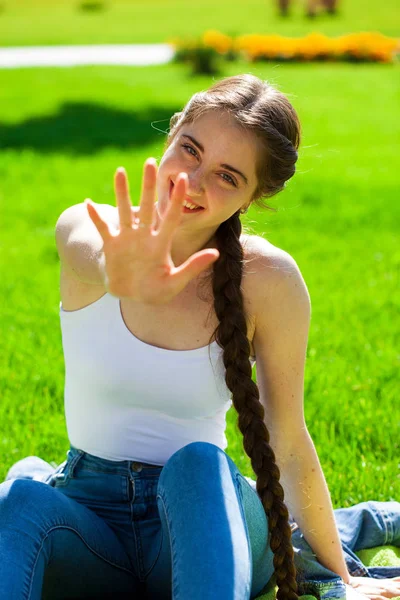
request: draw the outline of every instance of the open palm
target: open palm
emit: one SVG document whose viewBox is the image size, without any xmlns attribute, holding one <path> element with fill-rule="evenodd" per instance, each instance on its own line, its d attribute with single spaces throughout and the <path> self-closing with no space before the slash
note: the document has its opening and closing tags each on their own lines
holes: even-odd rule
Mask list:
<svg viewBox="0 0 400 600">
<path fill-rule="evenodd" d="M 215 249 L 204 249 L 192 255 L 180 267 L 175 267 L 170 254 L 173 235 L 182 218 L 182 206 L 187 190 L 187 173 L 179 173 L 174 187 L 172 197 L 165 215 L 155 230 L 156 216 L 155 202 L 156 192 L 157 164 L 153 158 L 145 161 L 139 212 L 135 214 L 130 200 L 128 179 L 124 168 L 117 169 L 114 180 L 114 184 L 119 218 L 119 226 L 117 230 L 105 221 L 99 214 L 94 203 L 89 200 L 85 200 L 89 215 L 103 240 L 104 266 L 104 282 L 108 292 L 120 298 L 131 298 L 148 304 L 163 304 L 168 302 L 180 292 L 192 279 L 218 259 L 220 253 Z"/>
</svg>

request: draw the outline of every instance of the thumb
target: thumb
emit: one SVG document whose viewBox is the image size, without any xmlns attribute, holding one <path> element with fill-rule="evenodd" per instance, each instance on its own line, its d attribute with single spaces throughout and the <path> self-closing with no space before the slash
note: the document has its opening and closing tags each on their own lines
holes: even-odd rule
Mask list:
<svg viewBox="0 0 400 600">
<path fill-rule="evenodd" d="M 207 249 L 198 252 L 189 257 L 182 265 L 172 270 L 171 275 L 175 284 L 180 291 L 194 278 L 219 258 L 220 254 L 217 249 Z"/>
</svg>

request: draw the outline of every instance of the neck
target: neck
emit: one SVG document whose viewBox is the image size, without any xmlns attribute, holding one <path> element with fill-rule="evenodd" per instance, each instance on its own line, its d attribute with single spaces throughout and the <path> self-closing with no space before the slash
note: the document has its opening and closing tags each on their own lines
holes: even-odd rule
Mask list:
<svg viewBox="0 0 400 600">
<path fill-rule="evenodd" d="M 173 263 L 177 267 L 184 263 L 189 258 L 194 254 L 206 248 L 216 248 L 215 232 L 216 228 L 200 231 L 190 231 L 177 229 L 173 237 L 170 252 Z"/>
</svg>

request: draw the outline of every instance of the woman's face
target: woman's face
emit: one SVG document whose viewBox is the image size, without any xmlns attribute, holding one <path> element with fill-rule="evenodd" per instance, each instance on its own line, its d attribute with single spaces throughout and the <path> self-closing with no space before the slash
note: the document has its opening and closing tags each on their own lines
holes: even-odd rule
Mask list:
<svg viewBox="0 0 400 600">
<path fill-rule="evenodd" d="M 171 191 L 179 173 L 186 172 L 188 176 L 187 201 L 203 208 L 199 211 L 185 211 L 182 216 L 180 227 L 189 228 L 216 228 L 238 210 L 247 207 L 257 186 L 256 170 L 257 158 L 260 147 L 257 138 L 251 133 L 239 128 L 227 114 L 215 111 L 204 115 L 191 124 L 181 126 L 176 135 L 174 140 L 162 157 L 159 167 L 157 178 L 158 214 L 162 219 L 171 196 Z"/>
</svg>

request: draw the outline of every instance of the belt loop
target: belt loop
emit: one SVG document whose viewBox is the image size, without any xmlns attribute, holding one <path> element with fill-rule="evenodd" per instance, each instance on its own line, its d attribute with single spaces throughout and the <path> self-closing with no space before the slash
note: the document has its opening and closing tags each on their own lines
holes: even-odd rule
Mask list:
<svg viewBox="0 0 400 600">
<path fill-rule="evenodd" d="M 77 454 L 74 456 L 70 462 L 69 467 L 69 471 L 70 477 L 73 477 L 74 475 L 74 470 L 77 465 L 79 461 L 82 457 L 84 453 L 84 451 L 79 449 L 75 449 L 77 450 Z"/>
</svg>

